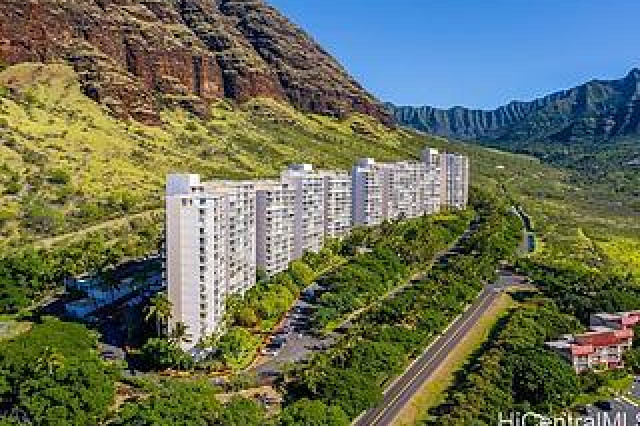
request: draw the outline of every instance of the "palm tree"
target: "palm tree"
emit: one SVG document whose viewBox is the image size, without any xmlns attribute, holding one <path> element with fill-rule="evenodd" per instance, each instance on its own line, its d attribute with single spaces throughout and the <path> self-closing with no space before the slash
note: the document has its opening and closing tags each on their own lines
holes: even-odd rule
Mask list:
<svg viewBox="0 0 640 426">
<path fill-rule="evenodd" d="M 171 316 L 172 304 L 165 293 L 158 293 L 151 298 L 149 304 L 145 309 L 145 319 L 148 323 L 154 318 L 156 325 L 156 332 L 158 336 L 161 336 L 165 325 L 167 321 Z"/>
<path fill-rule="evenodd" d="M 171 337 L 174 341 L 174 342 L 178 344 L 192 336 L 188 332 L 188 326 L 181 322 L 177 322 L 174 326 L 173 330 L 171 332 Z"/>
</svg>

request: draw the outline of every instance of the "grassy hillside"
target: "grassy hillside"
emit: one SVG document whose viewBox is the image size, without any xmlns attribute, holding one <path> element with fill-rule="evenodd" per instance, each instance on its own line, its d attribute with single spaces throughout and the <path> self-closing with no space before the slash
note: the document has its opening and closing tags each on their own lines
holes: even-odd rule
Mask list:
<svg viewBox="0 0 640 426">
<path fill-rule="evenodd" d="M 163 111 L 163 126 L 153 127 L 114 119 L 99 105 L 84 96 L 71 69 L 62 65 L 21 64 L 0 72 L 0 191 L 0 236 L 4 249 L 27 241 L 61 243 L 66 235 L 79 238 L 86 229 L 108 230 L 111 225 L 123 228 L 123 219 L 143 212 L 161 209 L 165 173 L 181 171 L 198 172 L 208 178 L 221 177 L 230 178 L 275 176 L 290 162 L 311 162 L 320 167 L 348 168 L 357 157 L 372 156 L 382 160 L 417 157 L 419 150 L 426 145 L 465 152 L 472 157 L 473 185 L 505 190 L 521 202 L 532 215 L 543 242 L 537 255 L 558 262 L 568 259 L 581 259 L 594 266 L 607 262 L 618 268 L 640 271 L 638 252 L 640 248 L 639 199 L 626 193 L 619 195 L 606 184 L 588 185 L 578 174 L 544 165 L 532 158 L 464 144 L 452 144 L 443 139 L 427 137 L 403 129 L 391 130 L 366 117 L 356 115 L 344 120 L 302 113 L 286 105 L 260 98 L 242 105 L 220 102 L 213 106 L 209 120 L 200 120 L 181 110 Z"/>
<path fill-rule="evenodd" d="M 134 122 L 117 121 L 106 110 L 83 95 L 75 75 L 69 67 L 62 65 L 23 64 L 5 69 L 0 75 L 0 136 L 3 142 L 0 148 L 0 233 L 4 246 L 65 234 L 106 220 L 161 207 L 165 174 L 169 172 L 187 171 L 202 173 L 206 178 L 275 176 L 287 163 L 301 161 L 312 162 L 320 167 L 349 167 L 356 158 L 367 155 L 383 159 L 405 158 L 416 154 L 425 141 L 408 132 L 388 130 L 370 118 L 356 115 L 345 121 L 301 113 L 288 106 L 265 99 L 257 99 L 241 106 L 221 102 L 213 106 L 210 120 L 202 121 L 181 110 L 163 111 L 163 126 L 150 127 Z"/>
</svg>

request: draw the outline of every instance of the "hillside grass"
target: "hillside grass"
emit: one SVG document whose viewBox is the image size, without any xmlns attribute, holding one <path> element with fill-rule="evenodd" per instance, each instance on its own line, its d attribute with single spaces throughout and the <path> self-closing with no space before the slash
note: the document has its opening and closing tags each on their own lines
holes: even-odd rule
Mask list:
<svg viewBox="0 0 640 426">
<path fill-rule="evenodd" d="M 416 159 L 424 146 L 463 152 L 471 157 L 473 184 L 509 194 L 532 216 L 542 245 L 534 255 L 560 262 L 573 258 L 595 266 L 608 262 L 639 274 L 640 214 L 638 197 L 617 194 L 613 189 L 598 185 L 583 185 L 574 173 L 542 164 L 537 159 L 426 136 L 404 129 L 388 129 L 369 117 L 356 115 L 343 120 L 300 112 L 289 106 L 269 99 L 256 99 L 241 105 L 222 100 L 212 105 L 209 119 L 200 119 L 182 110 L 167 110 L 162 112 L 162 126 L 146 126 L 136 122 L 116 120 L 102 107 L 82 94 L 75 73 L 63 64 L 20 64 L 0 72 L 0 204 L 0 251 L 38 241 L 58 241 L 60 235 L 82 235 L 82 229 L 162 207 L 165 175 L 171 172 L 201 173 L 205 179 L 275 177 L 290 162 L 310 162 L 319 168 L 349 168 L 357 158 L 371 156 L 379 160 Z"/>
<path fill-rule="evenodd" d="M 60 64 L 20 64 L 6 69 L 0 75 L 0 202 L 0 236 L 5 248 L 73 232 L 104 221 L 162 207 L 165 175 L 172 172 L 190 172 L 203 174 L 204 178 L 237 178 L 276 177 L 287 164 L 294 162 L 311 162 L 322 168 L 349 168 L 358 157 L 371 156 L 384 160 L 416 157 L 425 140 L 407 131 L 388 129 L 369 117 L 356 115 L 344 120 L 299 112 L 291 107 L 268 99 L 255 99 L 243 105 L 222 101 L 212 105 L 210 118 L 203 120 L 181 110 L 167 110 L 162 112 L 162 126 L 148 126 L 132 121 L 121 121 L 109 115 L 105 109 L 82 94 L 75 73 L 68 66 Z"/>
</svg>

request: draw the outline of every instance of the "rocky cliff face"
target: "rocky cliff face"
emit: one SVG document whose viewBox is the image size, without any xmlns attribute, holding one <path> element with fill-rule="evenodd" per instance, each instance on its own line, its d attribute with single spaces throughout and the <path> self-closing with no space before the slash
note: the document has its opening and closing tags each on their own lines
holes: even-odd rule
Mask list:
<svg viewBox="0 0 640 426">
<path fill-rule="evenodd" d="M 456 107 L 446 110 L 429 107 L 400 107 L 388 105 L 399 123 L 425 132 L 453 138 L 521 142 L 547 140 L 559 142 L 571 142 L 587 139 L 607 139 L 620 136 L 635 135 L 640 134 L 640 69 L 634 69 L 625 77 L 619 80 L 603 81 L 595 80 L 568 90 L 560 92 L 529 102 L 513 102 L 492 111 L 471 109 Z"/>
<path fill-rule="evenodd" d="M 4 0 L 0 5 L 0 61 L 5 63 L 66 61 L 72 64 L 80 76 L 85 92 L 94 99 L 107 105 L 119 116 L 129 116 L 149 122 L 157 120 L 158 108 L 164 104 L 177 104 L 204 114 L 208 100 L 225 97 L 243 101 L 260 95 L 286 101 L 303 110 L 338 116 L 359 112 L 374 116 L 386 123 L 392 123 L 390 115 L 378 102 L 352 79 L 338 63 L 299 28 L 261 0 Z"/>
</svg>

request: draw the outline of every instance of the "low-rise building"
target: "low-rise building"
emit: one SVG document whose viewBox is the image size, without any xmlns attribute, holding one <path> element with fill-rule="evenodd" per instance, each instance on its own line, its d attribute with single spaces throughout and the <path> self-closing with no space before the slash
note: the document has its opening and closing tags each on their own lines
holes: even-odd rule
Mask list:
<svg viewBox="0 0 640 426">
<path fill-rule="evenodd" d="M 546 346 L 560 354 L 570 362 L 576 372 L 582 372 L 588 370 L 611 369 L 624 367 L 623 354 L 631 347 L 634 333 L 632 328 L 640 319 L 640 315 L 635 312 L 613 314 L 603 313 L 592 315 L 590 322 L 590 328 L 588 332 L 575 335 L 566 335 L 557 341 L 547 342 Z"/>
</svg>

